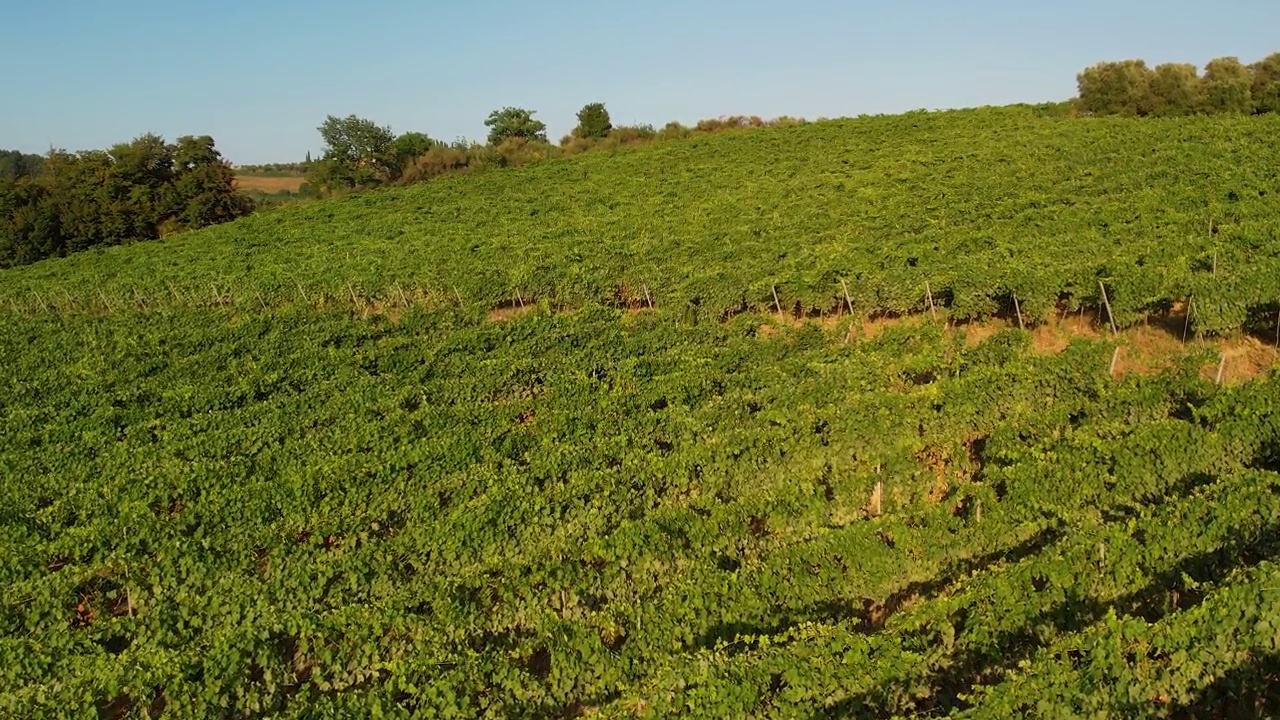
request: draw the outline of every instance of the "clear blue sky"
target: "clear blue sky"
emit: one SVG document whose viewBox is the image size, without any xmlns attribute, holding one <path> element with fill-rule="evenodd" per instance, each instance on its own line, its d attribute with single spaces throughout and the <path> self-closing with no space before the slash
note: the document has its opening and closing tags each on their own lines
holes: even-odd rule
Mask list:
<svg viewBox="0 0 1280 720">
<path fill-rule="evenodd" d="M 211 134 L 227 157 L 238 163 L 290 161 L 321 149 L 316 128 L 327 114 L 359 114 L 399 131 L 420 130 L 440 139 L 483 138 L 488 111 L 508 104 L 536 109 L 556 140 L 573 126 L 575 113 L 586 101 L 604 101 L 617 123 L 685 121 L 730 114 L 828 116 L 1066 99 L 1075 93 L 1075 73 L 1096 61 L 1139 57 L 1151 62 L 1204 62 L 1228 54 L 1250 63 L 1280 48 L 1280 0 L 969 0 L 849 2 L 838 0 L 677 0 L 516 3 L 505 0 L 410 1 L 293 0 L 200 2 L 145 0 L 0 0 L 0 66 L 5 67 L 5 102 L 0 108 L 0 147 L 42 153 L 52 145 L 71 150 L 101 148 L 152 130 L 172 139 L 183 134 Z"/>
</svg>

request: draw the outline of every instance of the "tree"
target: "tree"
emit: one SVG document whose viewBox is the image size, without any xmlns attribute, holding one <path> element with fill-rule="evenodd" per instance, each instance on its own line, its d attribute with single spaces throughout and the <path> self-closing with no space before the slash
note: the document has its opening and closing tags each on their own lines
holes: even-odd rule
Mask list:
<svg viewBox="0 0 1280 720">
<path fill-rule="evenodd" d="M 0 151 L 0 178 L 18 178 L 37 174 L 43 162 L 43 158 L 37 155 L 25 154 L 16 150 Z"/>
<path fill-rule="evenodd" d="M 109 150 L 110 162 L 106 189 L 112 200 L 106 207 L 113 226 L 111 233 L 117 242 L 129 239 L 149 239 L 155 236 L 156 229 L 169 212 L 164 190 L 174 179 L 174 147 L 153 132 L 141 136 L 128 143 L 117 144 Z"/>
<path fill-rule="evenodd" d="M 1088 68 L 1077 76 L 1081 110 L 1095 114 L 1115 114 L 1133 116 L 1144 116 L 1150 114 L 1153 104 L 1151 89 L 1152 73 L 1143 60 L 1128 60 L 1119 62 L 1104 62 Z"/>
<path fill-rule="evenodd" d="M 388 127 L 382 127 L 367 119 L 353 115 L 342 118 L 329 115 L 318 130 L 325 144 L 325 150 L 321 161 L 316 164 L 310 177 L 317 186 L 326 187 L 358 188 L 384 182 L 392 176 L 396 161 L 394 146 L 395 136 Z"/>
<path fill-rule="evenodd" d="M 30 177 L 10 178 L 0 176 L 0 267 L 6 267 L 34 262 L 43 258 L 65 253 L 64 235 L 59 225 L 59 215 L 56 207 L 50 200 L 49 191 Z"/>
<path fill-rule="evenodd" d="M 1280 51 L 1251 66 L 1253 79 L 1252 88 L 1252 95 L 1255 113 L 1280 112 Z"/>
<path fill-rule="evenodd" d="M 130 189 L 120 176 L 113 172 L 114 157 L 107 151 L 84 151 L 75 154 L 53 150 L 47 158 L 39 182 L 48 195 L 48 201 L 57 208 L 59 237 L 31 243 L 51 250 L 50 254 L 62 255 L 98 245 L 117 244 L 129 238 L 134 224 L 127 214 L 137 206 L 128 202 Z M 143 188 L 141 192 L 149 192 L 149 188 Z"/>
<path fill-rule="evenodd" d="M 404 169 L 414 161 L 430 152 L 438 143 L 427 135 L 419 132 L 407 132 L 397 137 L 392 148 L 395 158 L 395 175 L 398 179 L 403 175 Z"/>
<path fill-rule="evenodd" d="M 1204 88 L 1195 65 L 1169 63 L 1156 66 L 1151 82 L 1151 91 L 1153 102 L 1152 114 L 1159 116 L 1182 116 L 1197 113 L 1203 105 Z"/>
<path fill-rule="evenodd" d="M 174 176 L 167 192 L 165 218 L 157 227 L 157 234 L 164 235 L 177 230 L 196 228 L 229 221 L 248 214 L 253 210 L 252 200 L 236 191 L 234 170 L 216 149 L 213 138 L 208 136 L 185 136 L 179 138 L 173 150 Z"/>
<path fill-rule="evenodd" d="M 545 123 L 534 119 L 535 112 L 526 109 L 511 107 L 507 107 L 501 110 L 494 110 L 485 122 L 486 127 L 490 128 L 488 139 L 489 144 L 497 146 L 509 138 L 521 138 L 532 141 L 547 142 Z"/>
<path fill-rule="evenodd" d="M 1204 78 L 1205 92 L 1205 109 L 1210 112 L 1251 114 L 1254 110 L 1252 91 L 1254 78 L 1248 67 L 1244 65 L 1235 57 L 1225 57 L 1210 61 L 1206 66 Z"/>
<path fill-rule="evenodd" d="M 603 103 L 596 102 L 585 105 L 577 114 L 578 125 L 573 132 L 573 136 L 583 138 L 592 138 L 596 139 L 606 137 L 613 128 L 610 116 Z"/>
</svg>

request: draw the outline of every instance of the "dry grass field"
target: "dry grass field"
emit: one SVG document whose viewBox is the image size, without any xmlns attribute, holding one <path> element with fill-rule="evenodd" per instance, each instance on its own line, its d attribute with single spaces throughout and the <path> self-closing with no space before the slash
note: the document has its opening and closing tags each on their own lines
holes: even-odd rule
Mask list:
<svg viewBox="0 0 1280 720">
<path fill-rule="evenodd" d="M 267 193 L 274 193 L 284 191 L 297 192 L 305 181 L 305 177 L 299 176 L 272 177 L 252 175 L 237 175 L 236 180 L 236 185 L 239 189 L 249 191 L 255 190 Z"/>
</svg>

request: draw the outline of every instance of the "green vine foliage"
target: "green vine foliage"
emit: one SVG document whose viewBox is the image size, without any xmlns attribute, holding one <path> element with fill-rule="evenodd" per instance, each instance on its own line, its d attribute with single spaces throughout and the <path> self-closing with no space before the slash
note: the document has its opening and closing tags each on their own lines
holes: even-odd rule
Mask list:
<svg viewBox="0 0 1280 720">
<path fill-rule="evenodd" d="M 1029 332 L 1005 330 L 974 346 L 943 323 L 1017 313 L 1030 323 L 1084 308 L 1128 327 L 1187 303 L 1191 333 L 1276 333 L 1280 296 L 1277 117 L 1055 119 L 1019 107 L 869 118 L 703 137 L 291 207 L 156 243 L 103 249 L 0 273 L 0 717 L 782 717 L 1251 716 L 1280 712 L 1275 691 L 1280 615 L 1280 376 L 1222 388 L 1199 377 L 1204 357 L 1188 355 L 1157 376 L 1109 376 L 1114 344 L 1078 339 L 1058 355 L 1034 353 Z M 939 321 L 889 325 L 872 340 L 845 342 L 868 315 L 926 313 L 933 298 Z M 776 316 L 816 314 L 828 320 L 796 327 Z"/>
<path fill-rule="evenodd" d="M 500 323 L 452 310 L 411 309 L 397 322 L 296 306 L 255 312 L 192 309 L 0 319 L 0 586 L 0 714 L 9 717 L 716 717 L 1109 715 L 1180 716 L 1220 707 L 1267 708 L 1280 620 L 1280 377 L 1222 389 L 1199 378 L 1194 360 L 1154 377 L 1109 378 L 1110 346 L 1081 340 L 1052 357 L 1031 352 L 1029 334 L 1007 330 L 972 348 L 935 326 L 890 328 L 872 341 L 844 344 L 845 328 L 792 327 L 752 314 L 689 327 L 675 311 L 629 313 L 592 304 L 573 315 L 541 310 Z"/>
<path fill-rule="evenodd" d="M 156 243 L 103 249 L 32 267 L 0 271 L 0 307 L 8 312 L 110 310 L 124 306 L 275 306 L 360 301 L 485 309 L 532 300 L 567 309 L 593 303 L 686 309 L 691 318 L 713 318 L 741 309 L 827 312 L 851 305 L 859 315 L 924 313 L 931 293 L 948 317 L 961 321 L 1020 311 L 1032 323 L 1083 305 L 1102 312 L 1104 287 L 1117 325 L 1130 327 L 1191 300 L 1193 334 L 1229 334 L 1262 322 L 1280 298 L 1280 215 L 1277 211 L 1280 115 L 1156 119 L 1048 117 L 1027 106 L 822 121 L 799 127 L 744 130 L 473 175 L 444 177 L 418 186 L 363 193 L 339 200 L 285 208 Z"/>
</svg>

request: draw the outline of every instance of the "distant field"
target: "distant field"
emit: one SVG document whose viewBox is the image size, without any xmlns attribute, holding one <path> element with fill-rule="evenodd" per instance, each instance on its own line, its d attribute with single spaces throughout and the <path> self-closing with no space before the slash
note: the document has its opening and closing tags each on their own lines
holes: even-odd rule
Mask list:
<svg viewBox="0 0 1280 720">
<path fill-rule="evenodd" d="M 251 191 L 255 190 L 270 193 L 284 191 L 297 192 L 306 179 L 302 176 L 289 176 L 273 177 L 253 175 L 236 175 L 236 186 L 242 190 Z"/>
</svg>

